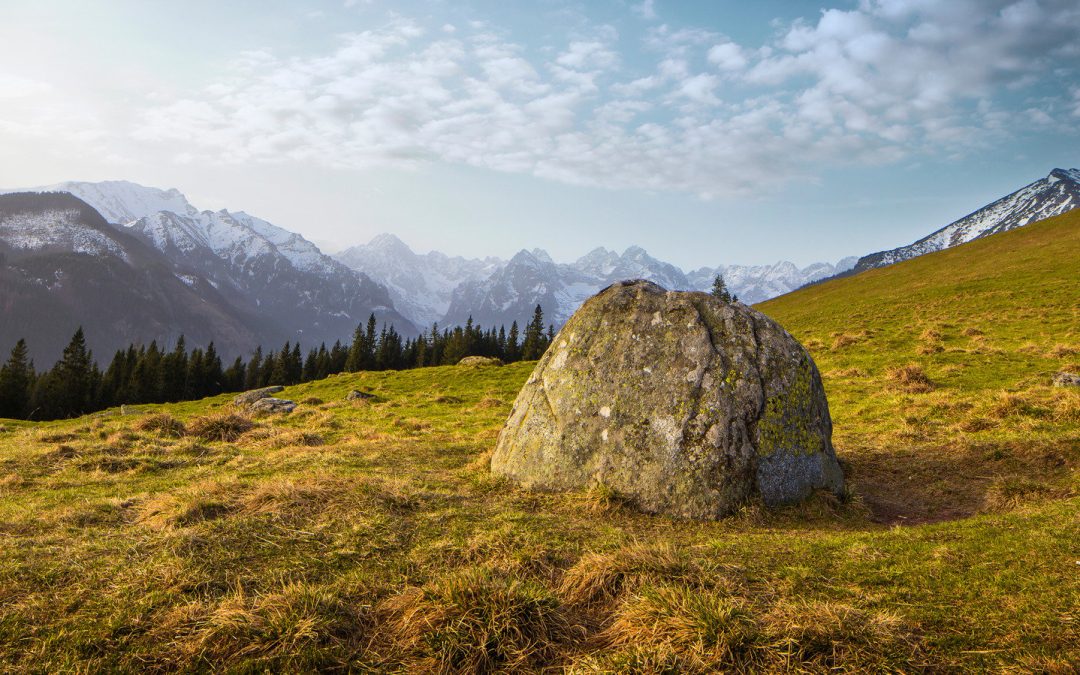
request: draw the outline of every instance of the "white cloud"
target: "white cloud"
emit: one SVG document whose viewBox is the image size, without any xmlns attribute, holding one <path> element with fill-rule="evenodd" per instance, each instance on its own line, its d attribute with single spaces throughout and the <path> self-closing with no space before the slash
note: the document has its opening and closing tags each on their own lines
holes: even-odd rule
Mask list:
<svg viewBox="0 0 1080 675">
<path fill-rule="evenodd" d="M 566 51 L 559 55 L 555 60 L 558 65 L 577 70 L 609 70 L 618 64 L 619 59 L 618 55 L 607 47 L 604 43 L 596 41 L 585 42 L 577 41 L 571 43 Z"/>
<path fill-rule="evenodd" d="M 737 71 L 742 69 L 748 64 L 748 59 L 743 50 L 740 46 L 732 42 L 726 42 L 712 46 L 707 53 L 707 60 L 721 70 L 726 71 Z"/>
<path fill-rule="evenodd" d="M 947 3 L 912 0 L 864 0 L 854 11 L 825 10 L 816 21 L 790 23 L 767 45 L 740 45 L 706 29 L 657 26 L 649 29 L 643 43 L 648 69 L 615 49 L 617 35 L 606 27 L 539 51 L 515 43 L 486 23 L 474 23 L 428 33 L 417 23 L 400 19 L 381 29 L 347 35 L 327 54 L 285 59 L 266 52 L 244 53 L 233 66 L 229 77 L 185 98 L 143 109 L 135 138 L 162 144 L 189 161 L 260 162 L 298 161 L 338 167 L 414 166 L 433 161 L 465 164 L 591 186 L 693 192 L 708 197 L 752 192 L 827 165 L 881 164 L 925 153 L 949 156 L 982 146 L 1051 115 L 1023 99 L 1022 91 L 1048 82 L 1054 68 L 1076 69 L 1062 54 L 1080 38 L 1080 9 L 1065 0 L 957 0 Z M 1057 109 L 1080 116 L 1080 89 L 1057 94 Z"/>
</svg>

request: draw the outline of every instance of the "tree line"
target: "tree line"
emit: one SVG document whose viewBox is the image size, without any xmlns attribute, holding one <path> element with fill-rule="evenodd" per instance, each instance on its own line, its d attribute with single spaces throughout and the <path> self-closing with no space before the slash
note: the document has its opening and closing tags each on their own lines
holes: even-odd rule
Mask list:
<svg viewBox="0 0 1080 675">
<path fill-rule="evenodd" d="M 80 326 L 54 366 L 40 373 L 35 369 L 26 340 L 19 339 L 0 371 L 0 418 L 44 420 L 72 417 L 123 404 L 167 403 L 274 385 L 290 385 L 324 378 L 332 374 L 368 370 L 392 370 L 455 364 L 467 356 L 488 356 L 511 362 L 539 359 L 555 336 L 552 324 L 545 329 L 542 308 L 538 305 L 523 331 L 515 320 L 508 331 L 504 327 L 481 329 L 470 318 L 465 325 L 441 330 L 436 324 L 416 338 L 404 338 L 392 325 L 379 327 L 374 315 L 357 327 L 350 343 L 337 342 L 303 351 L 299 342 L 287 342 L 279 351 L 256 348 L 248 360 L 238 357 L 226 367 L 212 342 L 205 348 L 188 350 L 182 335 L 171 349 L 164 349 L 155 342 L 118 350 L 106 368 L 102 371 L 86 344 L 85 334 Z"/>
</svg>

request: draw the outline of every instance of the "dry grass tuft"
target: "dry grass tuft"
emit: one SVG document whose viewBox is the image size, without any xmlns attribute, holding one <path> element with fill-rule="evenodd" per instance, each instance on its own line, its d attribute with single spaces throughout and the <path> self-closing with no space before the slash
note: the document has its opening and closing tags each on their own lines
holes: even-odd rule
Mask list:
<svg viewBox="0 0 1080 675">
<path fill-rule="evenodd" d="M 923 331 L 919 337 L 921 343 L 917 348 L 917 353 L 921 355 L 927 355 L 940 353 L 944 351 L 944 346 L 942 342 L 942 333 L 933 328 L 928 328 Z"/>
<path fill-rule="evenodd" d="M 135 519 L 136 523 L 154 530 L 163 530 L 186 527 L 225 516 L 235 510 L 236 491 L 240 488 L 233 482 L 213 480 L 195 484 L 184 490 L 176 493 L 166 493 L 158 495 L 139 504 Z"/>
<path fill-rule="evenodd" d="M 238 587 L 220 600 L 193 601 L 173 608 L 161 616 L 153 630 L 170 658 L 165 669 L 200 670 L 211 664 L 247 659 L 259 664 L 257 671 L 313 671 L 330 665 L 310 656 L 321 652 L 358 651 L 370 629 L 370 608 L 330 589 L 303 582 L 291 582 L 270 593 L 251 594 Z"/>
<path fill-rule="evenodd" d="M 325 437 L 319 433 L 308 431 L 294 431 L 283 433 L 273 434 L 267 437 L 265 441 L 265 447 L 272 449 L 276 449 L 293 446 L 308 447 L 316 447 L 324 445 L 326 441 Z"/>
<path fill-rule="evenodd" d="M 975 433 L 987 430 L 992 429 L 998 426 L 998 422 L 979 416 L 974 416 L 966 419 L 955 427 L 961 431 L 967 433 Z"/>
<path fill-rule="evenodd" d="M 917 638 L 905 621 L 893 613 L 863 610 L 844 603 L 831 601 L 800 600 L 778 602 L 761 618 L 769 649 L 770 670 L 876 672 L 891 671 L 890 664 L 912 663 L 920 648 Z"/>
<path fill-rule="evenodd" d="M 439 577 L 422 587 L 410 588 L 382 602 L 378 608 L 381 636 L 393 658 L 403 660 L 410 671 L 483 673 L 531 670 L 557 663 L 561 645 L 573 640 L 574 632 L 557 599 L 540 585 L 498 575 L 483 568 L 471 567 Z"/>
<path fill-rule="evenodd" d="M 397 418 L 392 423 L 393 426 L 409 434 L 419 434 L 431 428 L 431 424 L 424 420 L 413 418 L 408 419 L 402 418 Z"/>
<path fill-rule="evenodd" d="M 679 582 L 695 585 L 701 580 L 702 570 L 684 551 L 677 549 L 672 544 L 648 545 L 635 543 L 608 553 L 588 553 L 564 574 L 558 589 L 559 596 L 570 605 L 585 606 L 607 603 L 650 582 Z"/>
<path fill-rule="evenodd" d="M 300 404 L 314 406 L 321 405 L 326 402 L 318 397 L 314 397 L 305 398 L 299 401 Z"/>
<path fill-rule="evenodd" d="M 1080 346 L 1061 344 L 1060 343 L 1052 347 L 1046 355 L 1047 358 L 1056 358 L 1060 359 L 1080 354 Z"/>
<path fill-rule="evenodd" d="M 1059 423 L 1080 422 L 1080 392 L 1063 392 L 1057 396 L 1053 402 L 1053 419 Z"/>
<path fill-rule="evenodd" d="M 859 342 L 859 336 L 842 333 L 835 335 L 832 345 L 832 350 L 838 350 L 849 346 Z"/>
<path fill-rule="evenodd" d="M 907 623 L 895 614 L 860 609 L 841 602 L 780 599 L 769 604 L 711 589 L 697 590 L 681 586 L 649 587 L 622 602 L 611 625 L 601 634 L 606 643 L 621 650 L 594 669 L 609 672 L 888 672 L 898 663 L 913 663 L 922 647 Z"/>
<path fill-rule="evenodd" d="M 909 393 L 926 393 L 934 390 L 935 386 L 919 364 L 912 363 L 907 365 L 888 369 L 886 375 L 896 388 Z"/>
<path fill-rule="evenodd" d="M 487 396 L 478 402 L 474 407 L 477 409 L 487 409 L 500 408 L 508 406 L 508 403 L 495 397 Z"/>
<path fill-rule="evenodd" d="M 982 336 L 986 333 L 983 331 L 975 327 L 968 327 L 963 330 L 962 334 L 969 337 Z"/>
<path fill-rule="evenodd" d="M 746 667 L 754 660 L 756 643 L 760 641 L 759 628 L 754 620 L 752 609 L 744 599 L 722 593 L 698 590 L 681 586 L 661 586 L 646 588 L 626 600 L 619 609 L 612 624 L 604 631 L 603 640 L 612 646 L 647 647 L 654 653 L 668 654 L 666 661 L 684 663 L 687 669 L 706 672 L 725 665 Z"/>
<path fill-rule="evenodd" d="M 1019 393 L 1007 392 L 1000 392 L 997 396 L 995 401 L 989 410 L 989 414 L 998 419 L 1021 416 L 1038 417 L 1047 415 L 1050 411 L 1034 404 L 1028 397 Z"/>
<path fill-rule="evenodd" d="M 184 424 L 168 413 L 160 413 L 140 419 L 134 426 L 141 431 L 157 433 L 162 436 L 178 438 L 185 435 L 186 430 Z"/>
<path fill-rule="evenodd" d="M 617 491 L 604 483 L 593 483 L 583 495 L 585 502 L 592 510 L 600 512 L 611 512 L 616 511 L 631 505 L 631 502 Z"/>
<path fill-rule="evenodd" d="M 255 424 L 248 416 L 235 413 L 220 413 L 220 414 L 198 417 L 190 421 L 187 427 L 187 434 L 208 442 L 214 441 L 233 442 L 245 433 L 255 428 Z"/>
<path fill-rule="evenodd" d="M 236 510 L 241 515 L 264 515 L 283 520 L 304 518 L 321 511 L 332 511 L 342 504 L 357 500 L 360 491 L 355 483 L 328 476 L 317 476 L 297 480 L 283 479 L 264 481 L 239 495 L 236 501 Z"/>
</svg>

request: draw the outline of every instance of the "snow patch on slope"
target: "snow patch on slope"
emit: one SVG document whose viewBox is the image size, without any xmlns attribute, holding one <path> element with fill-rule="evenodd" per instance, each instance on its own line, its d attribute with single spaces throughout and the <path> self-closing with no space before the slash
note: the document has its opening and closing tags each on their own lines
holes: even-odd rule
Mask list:
<svg viewBox="0 0 1080 675">
<path fill-rule="evenodd" d="M 78 210 L 65 209 L 61 210 L 48 210 L 37 213 L 18 213 L 3 218 L 0 222 L 0 238 L 12 247 L 27 250 L 40 250 L 50 248 L 69 250 L 73 252 L 99 256 L 112 255 L 129 262 L 128 255 L 121 245 L 105 233 L 86 226 L 82 221 Z"/>
</svg>

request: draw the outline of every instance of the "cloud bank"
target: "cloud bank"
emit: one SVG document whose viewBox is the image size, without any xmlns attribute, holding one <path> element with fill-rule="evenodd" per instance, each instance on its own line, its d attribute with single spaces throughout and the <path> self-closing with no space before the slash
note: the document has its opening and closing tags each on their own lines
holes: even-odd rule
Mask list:
<svg viewBox="0 0 1080 675">
<path fill-rule="evenodd" d="M 432 162 L 460 164 L 593 187 L 694 193 L 706 198 L 742 195 L 832 166 L 888 164 L 922 156 L 960 156 L 1037 127 L 1070 130 L 1080 121 L 1080 88 L 1075 86 L 1080 56 L 1080 5 L 1070 0 L 866 0 L 852 11 L 826 10 L 813 20 L 783 24 L 765 44 L 741 44 L 709 30 L 661 25 L 652 1 L 635 5 L 631 15 L 646 26 L 643 38 L 626 39 L 609 26 L 591 26 L 590 35 L 561 44 L 527 45 L 483 24 L 425 24 L 401 17 L 375 30 L 340 35 L 327 53 L 287 59 L 266 50 L 241 54 L 223 77 L 198 91 L 136 110 L 130 135 L 141 143 L 162 144 L 177 160 L 196 162 L 303 162 L 341 168 L 413 167 Z M 35 84 L 16 81 L 10 89 L 32 93 Z"/>
</svg>

